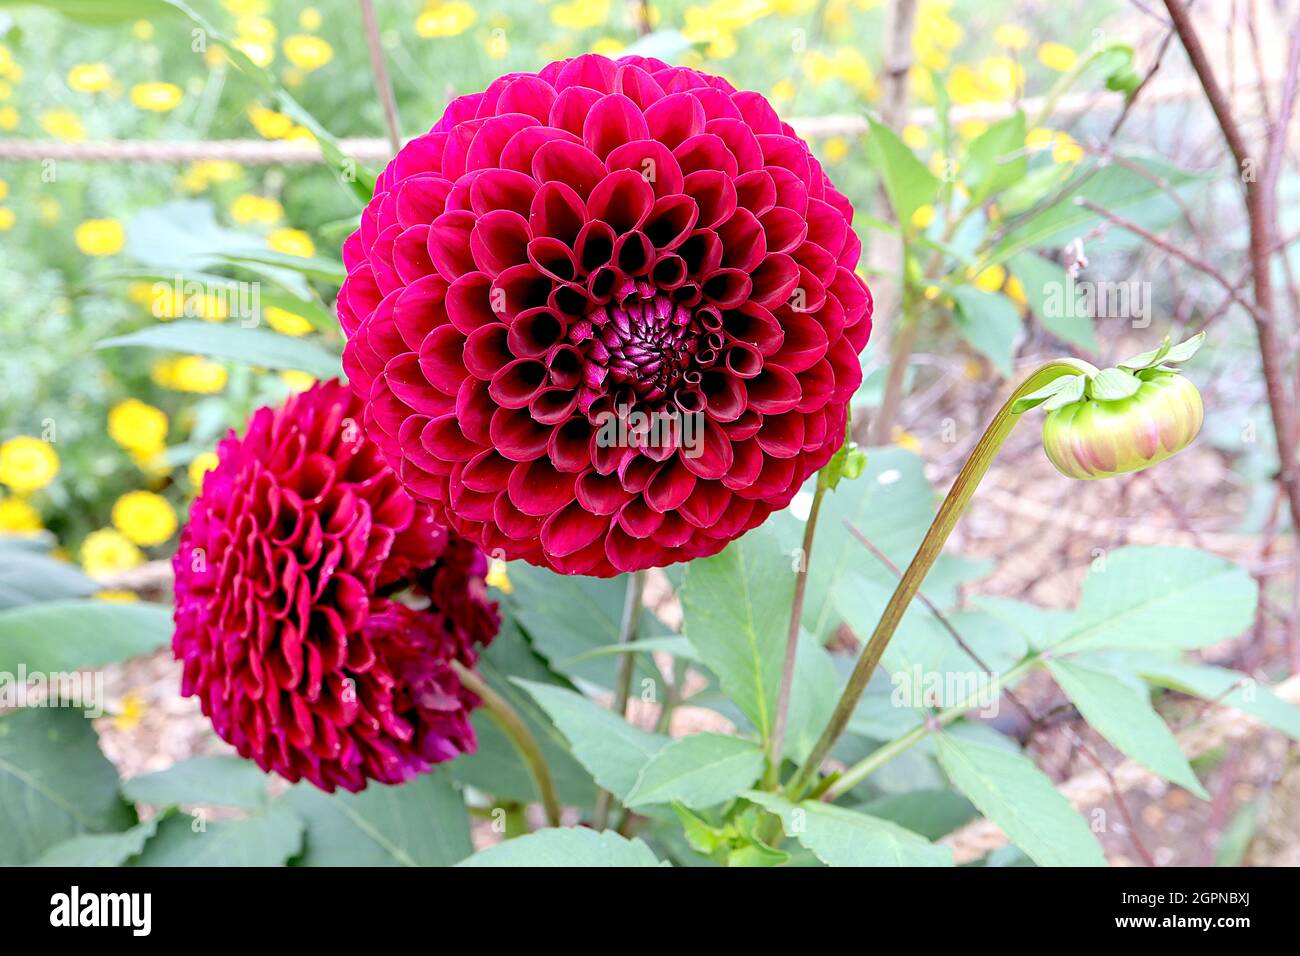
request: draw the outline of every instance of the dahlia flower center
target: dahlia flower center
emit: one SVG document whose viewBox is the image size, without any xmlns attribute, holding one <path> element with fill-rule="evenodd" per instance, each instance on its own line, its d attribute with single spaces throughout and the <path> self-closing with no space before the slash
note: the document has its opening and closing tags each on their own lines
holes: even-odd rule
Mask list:
<svg viewBox="0 0 1300 956">
<path fill-rule="evenodd" d="M 608 303 L 594 306 L 588 317 L 593 327 L 593 358 L 604 363 L 610 385 L 627 384 L 641 402 L 652 403 L 667 399 L 687 410 L 699 409 L 700 403 L 696 398 L 704 370 L 716 362 L 722 344 L 721 319 L 716 309 L 684 303 L 671 292 L 659 289 L 649 282 L 628 280 Z"/>
</svg>

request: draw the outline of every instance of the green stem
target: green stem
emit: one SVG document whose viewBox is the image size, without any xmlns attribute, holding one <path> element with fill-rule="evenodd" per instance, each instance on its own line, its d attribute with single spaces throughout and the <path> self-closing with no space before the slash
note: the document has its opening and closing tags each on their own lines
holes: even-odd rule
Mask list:
<svg viewBox="0 0 1300 956">
<path fill-rule="evenodd" d="M 636 571 L 628 576 L 618 642 L 620 646 L 633 643 L 638 639 L 642 598 L 646 576 L 646 571 Z M 633 652 L 628 651 L 620 655 L 611 710 L 620 717 L 624 717 L 630 692 L 636 656 Z M 602 789 L 597 794 L 593 817 L 593 828 L 602 831 L 607 826 L 613 795 Z"/>
<path fill-rule="evenodd" d="M 550 826 L 559 826 L 561 822 L 561 811 L 554 785 L 539 745 L 524 721 L 505 699 L 488 685 L 477 672 L 454 660 L 451 665 L 464 686 L 481 699 L 488 713 L 512 742 L 532 774 Z"/>
<path fill-rule="evenodd" d="M 1016 401 L 1064 375 L 1095 374 L 1097 370 L 1089 364 L 1073 358 L 1063 358 L 1051 361 L 1039 367 L 1011 394 L 989 425 L 955 480 L 911 563 L 900 579 L 874 631 L 859 658 L 829 722 L 815 746 L 785 790 L 788 798 L 798 801 L 807 790 L 832 747 L 844 730 L 902 617 L 999 450 L 1021 417 L 1014 409 Z"/>
<path fill-rule="evenodd" d="M 770 790 L 777 788 L 788 720 L 788 714 L 810 561 L 815 531 L 823 498 L 828 488 L 828 473 L 824 468 L 818 472 L 815 490 L 804 533 L 792 604 L 782 675 L 779 688 L 772 735 L 769 741 L 768 762 L 763 787 Z"/>
<path fill-rule="evenodd" d="M 954 721 L 980 702 L 981 695 L 977 693 L 965 701 L 950 707 L 927 719 L 907 733 L 886 743 L 836 777 L 824 791 L 824 799 L 831 802 L 850 790 L 872 773 L 924 738 L 927 734 L 938 730 Z M 1009 687 L 1040 662 L 1039 658 L 1034 656 L 1025 659 L 1005 674 L 998 682 L 1004 687 Z"/>
</svg>

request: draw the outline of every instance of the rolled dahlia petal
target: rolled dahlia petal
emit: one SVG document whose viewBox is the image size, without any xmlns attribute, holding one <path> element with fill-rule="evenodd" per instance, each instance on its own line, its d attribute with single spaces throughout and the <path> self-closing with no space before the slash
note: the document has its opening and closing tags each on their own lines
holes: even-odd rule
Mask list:
<svg viewBox="0 0 1300 956">
<path fill-rule="evenodd" d="M 485 599 L 486 559 L 475 546 L 436 523 L 431 510 L 404 491 L 381 454 L 360 429 L 361 403 L 344 385 L 330 381 L 254 414 L 242 439 L 232 434 L 218 445 L 218 465 L 206 475 L 175 557 L 174 655 L 183 663 L 183 695 L 196 696 L 219 736 L 261 767 L 293 781 L 306 779 L 324 790 L 362 790 L 369 779 L 396 784 L 476 746 L 468 716 L 479 700 L 461 685 L 451 662 L 472 666 L 499 626 L 496 606 Z"/>
<path fill-rule="evenodd" d="M 438 519 L 491 553 L 573 573 L 607 576 L 712 554 L 789 502 L 806 478 L 828 461 L 844 439 L 848 401 L 862 380 L 858 357 L 871 331 L 871 293 L 855 272 L 861 247 L 851 228 L 852 206 L 832 185 L 806 145 L 758 93 L 736 91 L 726 80 L 646 58 L 585 56 L 497 79 L 486 91 L 456 99 L 432 131 L 406 145 L 379 177 L 373 198 L 343 250 L 348 275 L 338 298 L 349 381 L 365 405 L 365 427 L 410 494 L 431 505 Z"/>
</svg>

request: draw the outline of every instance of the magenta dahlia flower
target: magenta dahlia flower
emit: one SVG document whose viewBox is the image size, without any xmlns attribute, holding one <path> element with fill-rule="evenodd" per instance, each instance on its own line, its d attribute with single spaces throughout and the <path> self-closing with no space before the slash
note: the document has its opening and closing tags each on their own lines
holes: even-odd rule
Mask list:
<svg viewBox="0 0 1300 956">
<path fill-rule="evenodd" d="M 605 576 L 712 554 L 780 508 L 844 441 L 848 401 L 862 380 L 858 356 L 871 330 L 871 293 L 854 271 L 861 253 L 848 200 L 834 188 L 809 150 L 758 92 L 738 92 L 724 79 L 646 58 L 587 55 L 496 80 L 485 92 L 456 98 L 432 131 L 407 144 L 379 177 L 373 199 L 342 250 L 348 274 L 338 300 L 350 384 L 365 401 L 365 426 L 409 492 L 432 505 L 439 519 L 490 552 L 567 572 Z"/>
<path fill-rule="evenodd" d="M 450 662 L 472 666 L 499 626 L 496 606 L 485 599 L 486 560 L 477 548 L 437 524 L 429 508 L 412 500 L 358 425 L 362 403 L 337 381 L 317 385 L 278 408 L 261 407 L 252 417 L 242 440 L 232 433 L 218 445 L 218 465 L 206 475 L 175 557 L 174 655 L 183 663 L 182 695 L 197 697 L 219 736 L 261 767 L 295 781 L 305 778 L 326 791 L 363 789 L 368 779 L 395 784 L 476 747 L 468 714 L 480 701 L 462 686 Z"/>
</svg>

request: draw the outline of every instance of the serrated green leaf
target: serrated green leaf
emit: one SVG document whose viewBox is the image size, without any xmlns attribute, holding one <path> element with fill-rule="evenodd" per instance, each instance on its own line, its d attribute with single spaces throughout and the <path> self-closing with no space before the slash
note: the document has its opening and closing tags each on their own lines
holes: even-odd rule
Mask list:
<svg viewBox="0 0 1300 956">
<path fill-rule="evenodd" d="M 1089 384 L 1089 389 L 1092 398 L 1101 401 L 1120 401 L 1135 395 L 1141 386 L 1141 381 L 1130 373 L 1118 368 L 1105 368 L 1093 376 Z"/>
<path fill-rule="evenodd" d="M 31 672 L 57 673 L 97 667 L 154 651 L 170 642 L 172 627 L 171 612 L 160 605 L 143 603 L 114 603 L 92 600 L 64 600 L 29 605 L 0 612 L 0 672 L 16 673 L 21 665 Z"/>
<path fill-rule="evenodd" d="M 636 838 L 628 839 L 608 830 L 599 832 L 584 828 L 549 828 L 503 842 L 473 855 L 457 865 L 464 867 L 651 867 L 667 865 L 659 861 L 644 842 Z"/>
<path fill-rule="evenodd" d="M 1041 866 L 1104 866 L 1106 862 L 1100 846 L 1084 820 L 1053 786 L 1049 778 L 1024 755 L 960 738 L 946 732 L 935 735 L 936 751 L 940 764 L 955 786 L 966 795 L 981 813 L 1002 828 L 1010 840 Z"/>
<path fill-rule="evenodd" d="M 161 817 L 154 817 L 127 830 L 117 833 L 95 834 L 84 834 L 54 845 L 28 865 L 40 867 L 119 867 L 140 854 L 148 840 L 153 837 L 161 821 Z"/>
<path fill-rule="evenodd" d="M 161 821 L 155 836 L 147 842 L 142 852 L 128 862 L 132 867 L 183 867 L 282 866 L 301 851 L 304 827 L 302 820 L 282 801 L 276 801 L 263 810 L 244 818 L 228 820 L 204 820 L 184 814 L 171 814 Z"/>
<path fill-rule="evenodd" d="M 1144 689 L 1131 686 L 1122 680 L 1091 665 L 1084 659 L 1050 659 L 1047 666 L 1060 687 L 1090 725 L 1119 750 L 1166 779 L 1181 786 L 1202 799 L 1210 798 L 1192 769 L 1173 734 L 1155 712 Z"/>
<path fill-rule="evenodd" d="M 1084 399 L 1087 385 L 1087 377 L 1082 375 L 1065 377 L 1065 384 L 1061 390 L 1050 397 L 1043 404 L 1044 410 L 1050 412 L 1069 404 L 1079 402 Z"/>
<path fill-rule="evenodd" d="M 764 753 L 755 743 L 736 737 L 712 733 L 699 733 L 672 742 L 660 750 L 645 764 L 625 802 L 630 806 L 678 802 L 689 808 L 698 809 L 725 802 L 752 784 L 763 770 Z"/>
<path fill-rule="evenodd" d="M 123 783 L 122 792 L 130 800 L 158 807 L 189 805 L 257 809 L 267 803 L 267 776 L 251 761 L 232 756 L 198 756 L 161 771 L 133 777 Z"/>
<path fill-rule="evenodd" d="M 869 119 L 870 129 L 866 144 L 869 161 L 880 176 L 898 222 L 908 228 L 915 211 L 921 206 L 935 200 L 939 186 L 939 181 L 893 130 L 873 119 Z"/>
<path fill-rule="evenodd" d="M 934 845 L 926 839 L 891 822 L 849 809 L 813 800 L 806 800 L 796 804 L 774 794 L 750 791 L 743 795 L 781 818 L 786 835 L 798 841 L 824 863 L 831 866 L 952 866 L 952 851 L 948 848 Z"/>
<path fill-rule="evenodd" d="M 515 678 L 514 683 L 526 690 L 546 712 L 571 745 L 574 755 L 600 786 L 622 801 L 633 788 L 642 769 L 650 759 L 669 743 L 669 738 L 644 731 L 630 724 L 626 720 L 578 693 L 559 687 Z"/>
<path fill-rule="evenodd" d="M 1061 376 L 1053 380 L 1037 390 L 1016 400 L 1013 404 L 1012 411 L 1016 414 L 1021 414 L 1036 407 L 1071 385 L 1071 378 L 1083 379 L 1083 376 Z M 1079 385 L 1080 389 L 1082 385 L 1080 381 Z"/>
</svg>

